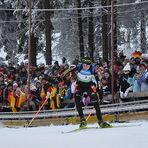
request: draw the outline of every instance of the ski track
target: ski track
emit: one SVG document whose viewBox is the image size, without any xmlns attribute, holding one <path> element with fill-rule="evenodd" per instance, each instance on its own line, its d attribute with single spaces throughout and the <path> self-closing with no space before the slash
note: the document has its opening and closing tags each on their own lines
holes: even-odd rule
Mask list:
<svg viewBox="0 0 148 148">
<path fill-rule="evenodd" d="M 69 131 L 78 128 L 79 125 L 74 125 L 56 126 L 50 125 L 52 126 L 38 127 L 31 127 L 27 128 L 23 127 L 17 128 L 11 128 L 3 127 L 1 124 L 0 129 L 0 134 L 1 144 L 0 144 L 2 148 L 11 148 L 9 147 L 16 148 L 51 148 L 49 147 L 56 148 L 141 148 L 148 148 L 148 139 L 147 141 L 148 133 L 148 121 L 138 121 L 140 122 L 134 121 L 136 122 L 126 123 L 112 123 L 113 126 L 122 126 L 120 125 L 129 126 L 130 127 L 126 127 L 110 128 L 96 129 L 84 130 L 71 133 L 62 134 L 62 131 Z M 94 127 L 98 126 L 97 124 L 93 124 L 91 125 L 87 125 L 90 127 Z"/>
</svg>

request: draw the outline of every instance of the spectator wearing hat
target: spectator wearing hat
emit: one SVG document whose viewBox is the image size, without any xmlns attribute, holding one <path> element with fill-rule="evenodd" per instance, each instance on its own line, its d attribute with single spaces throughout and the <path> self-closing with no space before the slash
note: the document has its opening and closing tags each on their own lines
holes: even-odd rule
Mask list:
<svg viewBox="0 0 148 148">
<path fill-rule="evenodd" d="M 120 94 L 120 98 L 123 98 L 127 96 L 130 90 L 131 91 L 132 90 L 132 86 L 130 85 L 132 85 L 130 81 L 131 79 L 130 75 L 131 69 L 130 65 L 128 62 L 123 69 L 123 74 L 121 74 L 121 76 L 119 80 Z"/>
<path fill-rule="evenodd" d="M 148 73 L 147 64 L 146 63 L 142 63 L 139 65 L 140 71 L 142 74 L 142 75 L 138 81 L 140 83 L 141 89 L 142 92 L 147 91 L 148 91 Z"/>
</svg>

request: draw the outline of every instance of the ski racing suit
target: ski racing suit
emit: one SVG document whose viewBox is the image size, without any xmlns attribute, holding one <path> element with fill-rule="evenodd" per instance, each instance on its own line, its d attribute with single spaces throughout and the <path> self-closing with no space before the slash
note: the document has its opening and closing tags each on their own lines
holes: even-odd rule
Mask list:
<svg viewBox="0 0 148 148">
<path fill-rule="evenodd" d="M 96 91 L 96 87 L 97 83 L 94 75 L 95 71 L 95 65 L 91 64 L 89 69 L 87 70 L 83 70 L 82 65 L 82 64 L 80 65 L 79 63 L 78 67 L 77 80 L 77 84 L 75 92 L 75 100 L 76 106 L 80 119 L 83 119 L 84 117 L 83 111 L 82 107 L 84 106 L 83 100 L 82 102 L 83 93 L 87 92 L 88 95 L 89 93 L 90 99 L 90 105 L 93 105 L 96 111 L 96 114 L 98 121 L 102 121 L 102 116 L 99 103 L 98 97 Z"/>
</svg>

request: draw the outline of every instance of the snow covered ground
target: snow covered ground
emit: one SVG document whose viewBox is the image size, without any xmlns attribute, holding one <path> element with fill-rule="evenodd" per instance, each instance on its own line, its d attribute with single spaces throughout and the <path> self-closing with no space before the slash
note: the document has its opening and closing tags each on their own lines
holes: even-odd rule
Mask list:
<svg viewBox="0 0 148 148">
<path fill-rule="evenodd" d="M 112 124 L 116 126 L 125 125 L 130 125 L 129 127 L 107 128 L 109 129 L 92 129 L 63 134 L 62 132 L 64 131 L 68 131 L 74 129 L 78 127 L 78 125 L 55 126 L 40 127 L 24 128 L 12 128 L 0 127 L 0 147 L 3 148 L 148 148 L 148 121 L 140 121 L 142 122 L 122 123 L 114 123 Z M 91 126 L 97 126 L 97 124 L 92 124 L 94 125 L 88 125 Z"/>
</svg>

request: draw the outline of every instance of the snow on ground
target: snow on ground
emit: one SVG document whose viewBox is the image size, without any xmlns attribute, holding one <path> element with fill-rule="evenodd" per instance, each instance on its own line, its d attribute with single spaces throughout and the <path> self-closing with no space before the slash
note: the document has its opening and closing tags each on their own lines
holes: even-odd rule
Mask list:
<svg viewBox="0 0 148 148">
<path fill-rule="evenodd" d="M 68 131 L 74 129 L 78 127 L 78 125 L 53 126 L 40 127 L 24 128 L 12 128 L 0 127 L 0 144 L 1 148 L 148 148 L 148 121 L 140 121 L 142 122 L 122 123 L 114 123 L 113 125 L 117 126 L 124 125 L 137 125 L 135 126 L 123 127 L 103 129 L 92 129 L 63 134 L 62 132 L 64 131 Z M 88 125 L 91 126 L 97 126 L 97 124 L 92 124 L 94 125 Z"/>
</svg>

